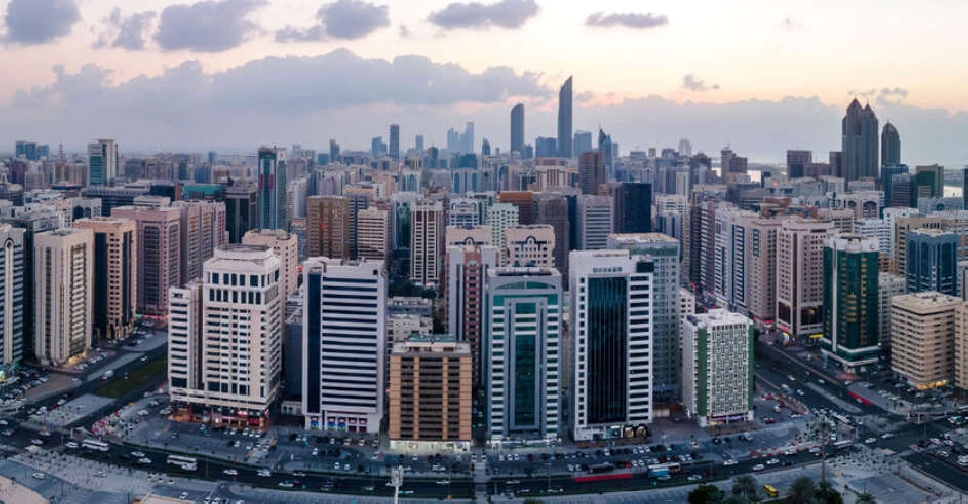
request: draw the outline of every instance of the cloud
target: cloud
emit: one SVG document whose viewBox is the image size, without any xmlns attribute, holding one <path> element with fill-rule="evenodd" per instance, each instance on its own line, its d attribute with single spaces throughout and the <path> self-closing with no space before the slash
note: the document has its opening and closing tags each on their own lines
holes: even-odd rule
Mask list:
<svg viewBox="0 0 968 504">
<path fill-rule="evenodd" d="M 477 2 L 463 3 L 451 3 L 441 10 L 433 12 L 428 16 L 428 21 L 445 30 L 465 28 L 487 29 L 493 26 L 512 29 L 521 27 L 530 18 L 536 15 L 540 9 L 535 0 L 503 0 L 492 4 L 485 4 Z"/>
<path fill-rule="evenodd" d="M 782 28 L 793 31 L 801 28 L 804 26 L 800 22 L 795 19 L 791 17 L 785 17 L 781 22 Z"/>
<path fill-rule="evenodd" d="M 276 32 L 276 42 L 318 42 L 328 38 L 347 40 L 359 39 L 368 35 L 378 29 L 390 25 L 388 5 L 378 5 L 359 0 L 339 0 L 322 6 L 317 12 L 318 24 L 305 28 L 288 26 Z"/>
<path fill-rule="evenodd" d="M 5 20 L 7 32 L 3 39 L 10 43 L 25 45 L 35 45 L 47 43 L 68 34 L 75 23 L 81 19 L 79 8 L 75 0 L 11 0 L 7 6 Z"/>
<path fill-rule="evenodd" d="M 106 26 L 105 30 L 101 33 L 94 45 L 95 49 L 105 47 L 120 48 L 134 51 L 145 49 L 146 43 L 145 33 L 150 27 L 150 23 L 157 17 L 157 13 L 150 11 L 138 13 L 134 13 L 127 17 L 123 16 L 119 7 L 115 7 L 107 17 L 102 20 Z"/>
<path fill-rule="evenodd" d="M 908 90 L 900 87 L 888 88 L 885 87 L 880 90 L 877 96 L 877 102 L 881 104 L 894 103 L 898 103 L 904 100 L 908 95 Z"/>
<path fill-rule="evenodd" d="M 217 1 L 207 0 L 189 5 L 170 5 L 163 10 L 160 19 L 159 31 L 154 37 L 163 50 L 169 51 L 185 49 L 200 52 L 221 52 L 241 45 L 249 35 L 258 29 L 258 25 L 247 20 L 247 15 L 268 3 L 264 0 L 229 0 Z"/>
<path fill-rule="evenodd" d="M 690 91 L 700 92 L 704 92 L 712 90 L 717 90 L 720 88 L 719 84 L 708 85 L 696 76 L 692 74 L 688 74 L 683 77 L 682 87 Z"/>
<path fill-rule="evenodd" d="M 402 38 L 408 38 L 411 36 L 411 32 L 407 26 L 402 24 L 401 24 L 398 29 L 399 36 Z"/>
<path fill-rule="evenodd" d="M 846 95 L 869 100 L 876 96 L 878 90 L 875 88 L 871 88 L 866 90 L 849 90 Z"/>
<path fill-rule="evenodd" d="M 586 20 L 585 25 L 591 27 L 606 27 L 621 26 L 636 29 L 646 29 L 664 26 L 668 24 L 668 18 L 664 15 L 654 15 L 651 13 L 642 14 L 638 13 L 616 13 L 606 14 L 603 12 L 598 12 L 589 16 Z"/>
</svg>

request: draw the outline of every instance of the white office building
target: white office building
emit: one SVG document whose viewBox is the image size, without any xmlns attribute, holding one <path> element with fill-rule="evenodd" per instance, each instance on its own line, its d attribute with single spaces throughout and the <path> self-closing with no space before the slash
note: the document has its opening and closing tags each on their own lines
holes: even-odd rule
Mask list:
<svg viewBox="0 0 968 504">
<path fill-rule="evenodd" d="M 601 195 L 578 195 L 577 199 L 576 240 L 576 249 L 582 250 L 603 249 L 607 247 L 608 236 L 612 231 L 613 197 Z"/>
<path fill-rule="evenodd" d="M 753 321 L 746 316 L 721 309 L 714 309 L 707 313 L 687 316 L 682 326 L 683 364 L 683 401 L 688 415 L 696 418 L 700 426 L 720 425 L 740 421 L 752 421 L 754 416 L 753 397 L 754 393 L 753 372 Z"/>
<path fill-rule="evenodd" d="M 354 261 L 312 257 L 303 264 L 303 296 L 302 407 L 305 428 L 358 433 L 378 433 L 384 410 L 386 323 L 387 286 L 383 261 Z"/>
<path fill-rule="evenodd" d="M 577 441 L 643 436 L 653 417 L 653 262 L 643 256 L 631 256 L 628 250 L 597 250 L 593 251 L 572 251 L 569 257 L 570 335 L 571 418 L 573 438 Z"/>
</svg>

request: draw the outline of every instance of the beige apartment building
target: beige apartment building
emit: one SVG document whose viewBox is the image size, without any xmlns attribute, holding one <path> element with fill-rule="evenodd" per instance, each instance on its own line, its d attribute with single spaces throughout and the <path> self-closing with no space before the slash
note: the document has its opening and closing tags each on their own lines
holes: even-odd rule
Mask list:
<svg viewBox="0 0 968 504">
<path fill-rule="evenodd" d="M 252 230 L 243 235 L 242 244 L 249 245 L 271 247 L 281 262 L 279 284 L 285 298 L 296 292 L 298 288 L 299 263 L 298 254 L 298 240 L 296 235 L 283 230 L 271 230 L 267 229 L 262 231 Z"/>
<path fill-rule="evenodd" d="M 955 316 L 957 308 L 963 303 L 959 298 L 931 292 L 926 292 L 893 297 L 892 305 L 892 370 L 917 389 L 928 389 L 950 384 L 955 378 Z"/>
<path fill-rule="evenodd" d="M 79 229 L 90 229 L 93 233 L 94 274 L 93 297 L 93 339 L 114 340 L 126 338 L 134 328 L 138 286 L 138 255 L 137 226 L 135 222 L 129 219 L 109 217 L 95 217 L 75 221 L 73 227 Z"/>
</svg>

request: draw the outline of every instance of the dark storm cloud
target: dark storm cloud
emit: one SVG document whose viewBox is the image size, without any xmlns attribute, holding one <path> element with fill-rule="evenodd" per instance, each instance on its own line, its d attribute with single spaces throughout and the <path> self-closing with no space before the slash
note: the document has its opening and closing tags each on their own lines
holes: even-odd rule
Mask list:
<svg viewBox="0 0 968 504">
<path fill-rule="evenodd" d="M 639 13 L 618 13 L 606 14 L 602 11 L 589 16 L 586 20 L 585 25 L 591 27 L 607 27 L 620 26 L 637 29 L 644 29 L 660 27 L 668 24 L 669 21 L 666 15 L 654 15 L 650 13 L 643 14 Z"/>
<path fill-rule="evenodd" d="M 720 86 L 717 84 L 707 85 L 704 80 L 699 79 L 698 77 L 692 74 L 688 74 L 683 77 L 682 86 L 683 88 L 691 91 L 702 92 L 713 90 L 718 90 Z"/>
<path fill-rule="evenodd" d="M 322 6 L 317 13 L 318 24 L 307 28 L 288 26 L 276 32 L 276 42 L 318 42 L 328 38 L 346 40 L 358 39 L 366 36 L 378 29 L 390 25 L 389 10 L 388 5 L 379 5 L 358 0 L 340 0 Z"/>
<path fill-rule="evenodd" d="M 488 28 L 494 26 L 504 28 L 519 28 L 529 19 L 538 13 L 539 7 L 534 0 L 504 0 L 490 4 L 476 2 L 464 3 L 451 3 L 441 10 L 431 13 L 428 18 L 429 22 L 445 30 L 464 28 Z"/>
<path fill-rule="evenodd" d="M 247 16 L 255 10 L 267 4 L 266 0 L 235 0 L 213 1 L 208 0 L 188 5 L 173 5 L 165 8 L 161 13 L 159 29 L 155 39 L 163 50 L 176 50 L 185 49 L 200 52 L 221 52 L 241 45 L 251 33 L 258 29 L 258 25 L 248 20 Z"/>
<path fill-rule="evenodd" d="M 151 22 L 158 16 L 152 11 L 131 14 L 127 17 L 123 16 L 119 7 L 115 7 L 107 18 L 103 20 L 106 27 L 94 44 L 95 48 L 109 47 L 131 50 L 144 50 L 146 45 L 146 32 L 150 27 Z"/>
<path fill-rule="evenodd" d="M 10 43 L 26 45 L 34 45 L 46 43 L 68 34 L 75 23 L 81 18 L 78 6 L 75 0 L 11 0 L 7 6 L 7 10 L 5 18 L 6 32 L 3 39 Z"/>
</svg>

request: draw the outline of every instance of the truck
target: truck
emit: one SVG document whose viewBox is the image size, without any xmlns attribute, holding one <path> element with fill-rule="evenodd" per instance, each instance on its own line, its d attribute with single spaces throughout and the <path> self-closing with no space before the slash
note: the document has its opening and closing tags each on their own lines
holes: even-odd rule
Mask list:
<svg viewBox="0 0 968 504">
<path fill-rule="evenodd" d="M 113 370 L 109 370 L 104 372 L 102 376 L 102 380 L 108 380 L 112 378 L 114 374 Z"/>
</svg>

